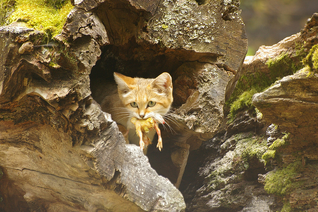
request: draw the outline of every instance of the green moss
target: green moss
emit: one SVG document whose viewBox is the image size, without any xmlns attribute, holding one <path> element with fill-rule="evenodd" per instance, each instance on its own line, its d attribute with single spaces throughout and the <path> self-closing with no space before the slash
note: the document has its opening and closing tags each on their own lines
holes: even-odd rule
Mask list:
<svg viewBox="0 0 318 212">
<path fill-rule="evenodd" d="M 246 161 L 248 161 L 251 159 L 256 157 L 257 159 L 261 160 L 262 158 L 262 156 L 267 149 L 267 144 L 266 139 L 258 137 L 250 137 L 252 138 L 248 138 L 240 140 L 237 145 L 243 145 L 244 147 L 244 149 L 242 153 L 242 159 Z"/>
<path fill-rule="evenodd" d="M 305 66 L 309 67 L 309 71 L 318 71 L 318 44 L 317 44 L 313 46 L 310 50 L 308 54 L 303 60 L 304 61 L 302 61 Z"/>
<path fill-rule="evenodd" d="M 49 64 L 50 67 L 55 68 L 60 68 L 60 65 L 53 61 L 50 61 Z"/>
<path fill-rule="evenodd" d="M 254 88 L 251 88 L 253 89 L 244 92 L 231 104 L 230 111 L 229 115 L 230 121 L 234 120 L 235 116 L 236 113 L 243 108 L 246 109 L 250 108 L 252 105 L 252 96 L 258 91 Z"/>
<path fill-rule="evenodd" d="M 288 193 L 303 184 L 303 182 L 299 181 L 296 182 L 294 179 L 298 174 L 302 166 L 300 161 L 296 161 L 296 162 L 289 164 L 287 167 L 276 170 L 268 173 L 265 180 L 265 184 L 264 189 L 270 194 L 274 194 L 282 196 L 286 195 Z"/>
<path fill-rule="evenodd" d="M 312 57 L 313 67 L 317 72 L 318 68 L 318 45 L 314 46 L 316 47 Z"/>
<path fill-rule="evenodd" d="M 282 207 L 281 212 L 290 212 L 292 210 L 290 204 L 289 203 L 285 203 L 283 206 L 283 209 Z"/>
<path fill-rule="evenodd" d="M 0 26 L 4 25 L 5 23 L 6 18 L 9 16 L 11 12 L 13 12 L 14 7 L 13 6 L 15 2 L 14 0 L 0 0 Z"/>
<path fill-rule="evenodd" d="M 307 54 L 306 52 L 306 48 L 305 50 L 304 46 L 306 43 L 306 41 L 302 42 L 296 42 L 295 45 L 295 49 L 296 57 L 300 58 L 300 62 L 303 58 L 305 58 Z"/>
<path fill-rule="evenodd" d="M 213 190 L 216 190 L 224 187 L 225 185 L 225 180 L 220 177 L 221 173 L 217 172 L 219 171 L 214 171 L 208 176 L 209 180 L 209 183 L 208 187 Z"/>
<path fill-rule="evenodd" d="M 255 107 L 251 104 L 253 95 L 258 92 L 261 92 L 270 86 L 276 81 L 280 79 L 285 76 L 293 74 L 303 66 L 301 62 L 303 55 L 299 49 L 299 55 L 296 55 L 293 60 L 290 55 L 285 52 L 273 59 L 269 59 L 266 63 L 269 69 L 269 73 L 258 72 L 250 73 L 241 76 L 238 81 L 235 89 L 229 100 L 225 103 L 230 107 L 228 118 L 233 121 L 238 111 L 249 109 Z"/>
<path fill-rule="evenodd" d="M 301 62 L 299 61 L 294 61 L 289 54 L 288 54 L 284 52 L 277 57 L 273 59 L 269 59 L 266 63 L 267 64 L 270 71 L 271 79 L 274 80 L 273 82 L 285 76 L 290 75 L 294 73 L 300 69 L 303 66 Z"/>
<path fill-rule="evenodd" d="M 267 150 L 262 156 L 262 158 L 264 162 L 265 165 L 267 165 L 270 160 L 275 158 L 276 152 L 276 150 Z"/>
<path fill-rule="evenodd" d="M 73 7 L 70 0 L 26 0 L 16 0 L 15 6 L 15 10 L 9 18 L 9 22 L 21 21 L 27 23 L 31 27 L 37 30 L 46 32 L 49 37 L 53 37 L 60 33 L 65 22 L 67 16 Z"/>
<path fill-rule="evenodd" d="M 283 146 L 284 146 L 288 144 L 288 141 L 289 133 L 286 133 L 282 138 L 278 139 L 276 139 L 268 149 L 262 156 L 265 166 L 266 165 L 273 159 L 274 159 L 277 153 L 276 150 Z"/>
<path fill-rule="evenodd" d="M 276 139 L 269 148 L 271 150 L 276 150 L 280 147 L 286 145 L 288 137 L 289 137 L 289 133 L 285 134 L 281 139 Z"/>
</svg>

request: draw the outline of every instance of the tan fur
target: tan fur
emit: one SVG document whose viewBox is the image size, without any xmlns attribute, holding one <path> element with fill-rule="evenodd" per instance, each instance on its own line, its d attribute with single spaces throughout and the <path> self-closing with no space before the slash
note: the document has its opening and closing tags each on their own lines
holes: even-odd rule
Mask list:
<svg viewBox="0 0 318 212">
<path fill-rule="evenodd" d="M 135 126 L 129 121 L 133 117 L 140 119 L 146 119 L 150 117 L 156 119 L 156 116 L 160 115 L 160 117 L 165 115 L 169 110 L 173 100 L 172 92 L 173 90 L 172 83 L 172 79 L 169 73 L 164 72 L 155 79 L 133 78 L 114 72 L 114 78 L 117 84 L 118 90 L 118 94 L 114 94 L 104 99 L 102 103 L 102 108 L 107 112 L 111 113 L 113 120 L 129 129 L 129 142 L 134 143 L 138 145 L 139 139 L 135 132 Z M 149 138 L 152 140 L 155 134 L 155 130 L 152 130 L 149 134 Z M 155 106 L 149 107 L 148 103 L 151 101 L 156 102 Z M 132 107 L 131 103 L 135 101 L 139 107 Z"/>
</svg>

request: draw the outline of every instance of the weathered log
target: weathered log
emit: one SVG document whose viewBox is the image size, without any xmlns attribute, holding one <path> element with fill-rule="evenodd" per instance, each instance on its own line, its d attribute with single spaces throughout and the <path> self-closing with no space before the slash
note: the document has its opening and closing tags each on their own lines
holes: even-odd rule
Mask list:
<svg viewBox="0 0 318 212">
<path fill-rule="evenodd" d="M 247 41 L 243 24 L 239 16 L 238 1 L 224 2 L 220 5 L 214 0 L 201 5 L 194 1 L 145 1 L 139 0 L 101 1 L 83 0 L 74 2 L 75 6 L 69 15 L 61 34 L 48 44 L 43 42 L 44 34 L 18 23 L 0 28 L 0 46 L 1 52 L 0 81 L 0 165 L 4 175 L 0 182 L 3 201 L 0 207 L 7 211 L 30 210 L 63 211 L 181 211 L 185 209 L 183 197 L 173 184 L 180 184 L 190 149 L 197 149 L 203 141 L 215 134 L 223 118 L 223 107 L 226 97 L 231 93 L 247 48 Z M 103 92 L 103 83 L 109 83 L 114 70 L 132 76 L 153 77 L 164 71 L 170 72 L 174 78 L 175 102 L 170 116 L 174 119 L 171 124 L 178 135 L 163 131 L 164 150 L 162 154 L 150 149 L 148 156 L 152 166 L 137 146 L 127 145 L 116 124 L 109 115 L 101 110 L 99 104 L 107 92 Z M 161 159 L 171 164 L 165 172 Z M 152 167 L 170 179 L 159 176 Z M 22 204 L 13 204 L 17 200 Z M 174 176 L 168 177 L 171 172 Z"/>
</svg>

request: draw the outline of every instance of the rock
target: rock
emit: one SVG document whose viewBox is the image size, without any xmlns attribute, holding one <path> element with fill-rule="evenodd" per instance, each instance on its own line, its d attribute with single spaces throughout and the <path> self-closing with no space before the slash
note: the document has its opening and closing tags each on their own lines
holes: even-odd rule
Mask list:
<svg viewBox="0 0 318 212">
<path fill-rule="evenodd" d="M 311 133 L 317 124 L 315 119 L 312 119 L 317 111 L 317 105 L 318 99 L 314 93 L 317 88 L 317 77 L 318 75 L 314 74 L 310 77 L 307 76 L 311 73 L 303 69 L 291 76 L 288 76 L 278 81 L 271 87 L 264 92 L 254 96 L 253 102 L 261 111 L 268 121 L 275 123 L 282 127 L 289 132 L 297 131 L 297 136 L 301 131 L 303 135 L 311 137 L 316 135 Z M 268 108 L 265 111 L 264 108 Z M 288 122 L 284 121 L 288 119 Z"/>
<path fill-rule="evenodd" d="M 282 136 L 282 134 L 279 129 L 278 126 L 279 125 L 272 124 L 269 126 L 268 127 L 266 131 L 266 135 L 270 137 L 267 138 L 267 142 L 268 146 L 269 146 L 277 139 Z"/>
<path fill-rule="evenodd" d="M 252 208 L 261 206 L 265 211 L 272 207 L 274 201 L 274 197 L 268 196 L 263 188 L 257 181 L 258 173 L 265 173 L 264 165 L 260 162 L 262 154 L 266 151 L 267 147 L 266 140 L 256 136 L 249 132 L 234 135 L 227 139 L 222 139 L 222 134 L 209 141 L 210 145 L 200 148 L 201 152 L 200 158 L 204 158 L 204 163 L 200 167 L 197 175 L 190 185 L 189 184 L 184 192 L 187 204 L 187 211 L 242 211 L 248 211 Z M 214 147 L 217 152 L 213 151 Z"/>
<path fill-rule="evenodd" d="M 162 42 L 163 45 L 172 49 L 180 49 L 190 50 L 199 53 L 210 53 L 206 56 L 216 55 L 218 59 L 214 62 L 221 64 L 229 70 L 234 72 L 238 71 L 241 64 L 240 54 L 246 54 L 245 39 L 241 37 L 246 35 L 240 16 L 239 5 L 239 1 L 223 2 L 220 4 L 216 1 L 208 1 L 203 6 L 194 1 L 179 1 L 173 2 L 169 0 L 164 0 L 159 6 L 158 11 L 151 20 L 147 27 L 148 33 L 143 33 L 142 37 L 154 43 Z M 235 48 L 237 52 L 230 51 Z M 235 28 L 238 30 L 233 30 Z"/>
<path fill-rule="evenodd" d="M 264 115 L 265 119 L 270 122 L 276 123 L 285 130 L 297 136 L 305 136 L 311 134 L 309 137 L 313 138 L 311 133 L 316 124 L 314 119 L 309 118 L 313 117 L 316 110 L 315 105 L 317 98 L 314 92 L 317 88 L 316 84 L 317 78 L 316 73 L 306 66 L 298 71 L 293 75 L 286 76 L 280 80 L 263 92 L 258 94 L 253 97 L 253 102 L 260 110 Z M 312 18 L 308 22 L 303 31 L 297 35 L 298 39 L 301 39 L 301 43 L 304 43 L 303 49 L 308 53 L 312 46 L 318 43 L 318 40 L 312 31 L 316 30 L 315 24 L 317 26 L 316 18 L 317 14 L 314 14 Z M 300 51 L 294 47 L 295 44 L 290 43 L 289 46 L 286 46 L 282 49 L 289 49 L 290 53 L 296 55 L 295 51 Z M 315 59 L 307 57 L 303 62 L 305 66 L 306 64 Z M 276 48 L 267 47 L 273 51 L 278 52 Z M 270 110 L 264 109 L 270 107 Z M 266 55 L 270 56 L 272 55 L 268 54 Z"/>
<path fill-rule="evenodd" d="M 227 132 L 226 136 L 229 137 L 235 134 L 237 134 L 242 132 L 257 131 L 257 129 L 261 129 L 264 125 L 263 123 L 259 121 L 255 115 L 253 115 L 251 111 L 241 111 L 237 116 L 237 118 L 227 125 L 226 134 Z"/>
<path fill-rule="evenodd" d="M 318 104 L 318 99 L 316 93 L 318 76 L 314 65 L 316 60 L 315 53 L 315 46 L 318 42 L 317 35 L 317 14 L 314 14 L 305 27 L 299 36 L 303 44 L 302 48 L 309 56 L 303 55 L 303 68 L 294 73 L 279 80 L 263 92 L 254 95 L 253 100 L 253 104 L 260 110 L 266 122 L 278 125 L 281 132 L 285 132 L 283 139 L 276 139 L 269 148 L 276 153 L 274 158 L 277 168 L 266 175 L 265 188 L 268 192 L 278 195 L 283 196 L 285 202 L 284 207 L 291 211 L 312 210 L 317 210 L 317 203 L 308 205 L 309 202 L 316 197 L 307 194 L 312 194 L 316 193 L 316 187 L 311 185 L 316 184 L 317 175 L 313 170 L 317 169 L 316 161 L 317 159 L 316 155 L 317 127 Z M 295 55 L 298 50 L 291 45 L 288 50 Z"/>
<path fill-rule="evenodd" d="M 258 79 L 253 82 L 261 84 L 272 77 L 269 81 L 276 80 L 276 76 L 289 75 L 280 79 L 262 92 L 253 96 L 253 103 L 259 111 L 255 111 L 255 108 L 244 108 L 237 113 L 235 118 L 231 123 L 227 123 L 213 138 L 202 144 L 200 148 L 191 152 L 183 179 L 189 184 L 181 186 L 187 205 L 187 211 L 300 211 L 308 210 L 317 211 L 317 204 L 312 200 L 316 199 L 317 170 L 316 143 L 317 139 L 316 118 L 316 94 L 317 74 L 314 66 L 316 49 L 311 47 L 318 43 L 316 21 L 318 15 L 314 15 L 309 21 L 302 32 L 291 36 L 272 46 L 268 47 L 263 46 L 258 51 L 255 56 L 246 58 L 241 72 L 242 82 L 246 84 L 245 89 L 251 89 L 247 76 Z M 191 91 L 191 85 L 182 90 Z M 184 75 L 183 77 L 185 82 L 189 81 Z M 276 152 L 270 156 L 268 151 Z M 304 64 L 300 62 L 306 57 Z M 260 111 L 263 115 L 258 119 Z M 281 71 L 278 75 L 276 71 Z"/>
<path fill-rule="evenodd" d="M 225 72 L 217 66 L 209 63 L 190 62 L 184 64 L 178 68 L 174 74 L 174 95 L 175 93 L 174 105 L 182 105 L 171 114 L 172 117 L 180 122 L 184 122 L 186 126 L 183 130 L 183 135 L 189 138 L 186 142 L 190 144 L 192 149 L 196 149 L 200 146 L 195 143 L 192 136 L 200 136 L 201 141 L 212 137 L 218 129 L 223 119 L 223 108 L 225 100 L 226 88 L 233 74 Z"/>
</svg>

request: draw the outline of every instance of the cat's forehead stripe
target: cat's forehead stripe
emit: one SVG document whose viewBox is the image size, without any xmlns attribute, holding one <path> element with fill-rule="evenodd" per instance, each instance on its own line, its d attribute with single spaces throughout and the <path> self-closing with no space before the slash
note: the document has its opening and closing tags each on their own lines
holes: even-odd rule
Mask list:
<svg viewBox="0 0 318 212">
<path fill-rule="evenodd" d="M 121 95 L 125 98 L 128 97 L 131 93 L 131 91 L 128 92 Z"/>
</svg>

